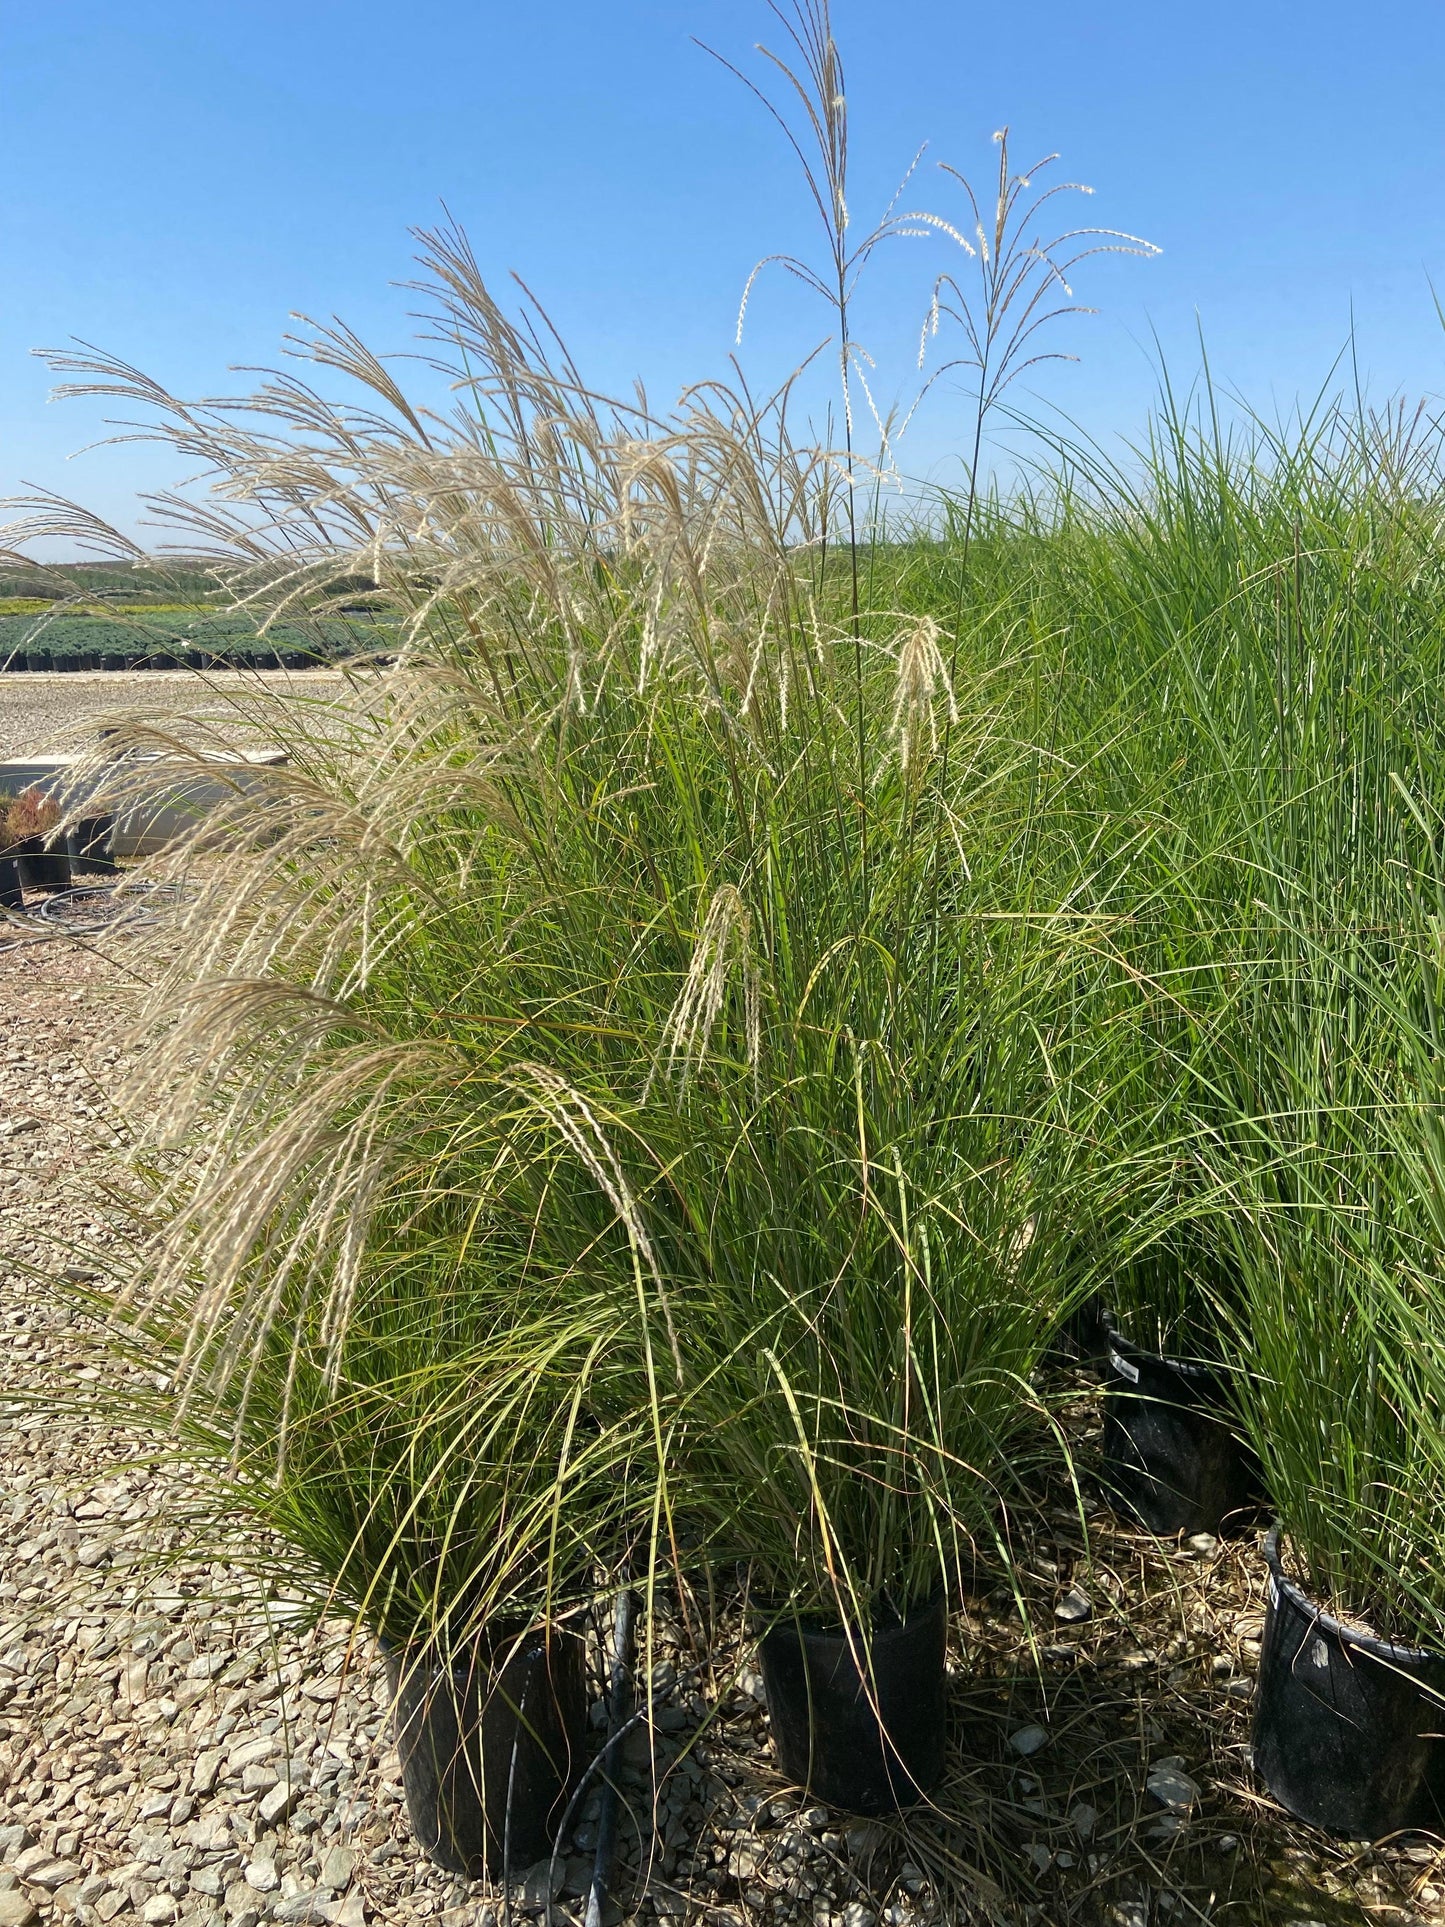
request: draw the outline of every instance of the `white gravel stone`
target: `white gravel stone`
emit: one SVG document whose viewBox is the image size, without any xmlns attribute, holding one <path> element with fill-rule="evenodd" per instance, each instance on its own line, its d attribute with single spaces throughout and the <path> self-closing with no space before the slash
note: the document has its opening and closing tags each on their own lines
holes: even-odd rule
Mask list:
<svg viewBox="0 0 1445 1927">
<path fill-rule="evenodd" d="M 357 1854 L 349 1847 L 339 1844 L 331 1847 L 326 1853 L 321 1863 L 320 1884 L 335 1893 L 342 1892 L 351 1882 L 357 1863 Z"/>
<path fill-rule="evenodd" d="M 1202 1796 L 1200 1786 L 1173 1760 L 1160 1763 L 1151 1769 L 1146 1778 L 1146 1791 L 1163 1806 L 1174 1812 L 1183 1813 L 1192 1808 Z"/>
<path fill-rule="evenodd" d="M 257 1812 L 262 1825 L 271 1829 L 290 1816 L 302 1797 L 304 1789 L 299 1783 L 288 1779 L 282 1779 L 267 1792 L 263 1794 L 258 1804 Z"/>
<path fill-rule="evenodd" d="M 158 721 L 180 713 L 208 712 L 223 730 L 228 719 L 227 706 L 206 691 L 294 687 L 312 698 L 340 688 L 338 671 L 296 672 L 211 672 L 204 680 L 196 673 L 177 671 L 5 674 L 0 685 L 0 756 L 22 755 L 59 740 L 86 742 L 94 738 L 96 724 L 109 713 L 141 706 Z"/>
<path fill-rule="evenodd" d="M 22 1856 L 16 1867 L 27 1885 L 53 1892 L 79 1879 L 83 1871 L 76 1863 L 44 1854 L 44 1850 L 36 1850 L 43 1856 L 37 1861 L 30 1855 Z"/>
</svg>

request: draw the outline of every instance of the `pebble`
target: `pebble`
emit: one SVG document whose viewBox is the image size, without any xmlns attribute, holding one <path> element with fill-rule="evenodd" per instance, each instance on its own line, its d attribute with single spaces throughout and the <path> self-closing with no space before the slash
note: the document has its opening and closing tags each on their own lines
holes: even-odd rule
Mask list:
<svg viewBox="0 0 1445 1927">
<path fill-rule="evenodd" d="M 1093 1604 L 1089 1597 L 1078 1588 L 1071 1588 L 1055 1606 L 1054 1617 L 1062 1623 L 1071 1624 L 1084 1622 L 1092 1616 Z"/>
<path fill-rule="evenodd" d="M 1163 1806 L 1177 1812 L 1188 1812 L 1199 1800 L 1202 1794 L 1199 1785 L 1183 1770 L 1180 1763 L 1170 1760 L 1155 1765 L 1148 1773 L 1145 1784 L 1149 1794 Z"/>
<path fill-rule="evenodd" d="M 0 1927 L 32 1927 L 39 1919 L 39 1911 L 33 1900 L 18 1890 L 0 1892 Z"/>
<path fill-rule="evenodd" d="M 350 1884 L 357 1862 L 357 1856 L 354 1850 L 344 1845 L 335 1845 L 328 1850 L 321 1863 L 319 1884 L 333 1892 L 341 1892 Z"/>
<path fill-rule="evenodd" d="M 1087 1802 L 1078 1802 L 1069 1809 L 1068 1819 L 1076 1835 L 1081 1842 L 1087 1842 L 1092 1838 L 1097 1826 L 1098 1818 L 1097 1809 Z"/>
<path fill-rule="evenodd" d="M 73 1862 L 57 1859 L 45 1853 L 44 1849 L 37 1848 L 18 1857 L 15 1868 L 27 1885 L 53 1892 L 80 1878 L 84 1870 Z"/>
<path fill-rule="evenodd" d="M 273 1828 L 290 1815 L 301 1798 L 303 1790 L 299 1783 L 288 1778 L 281 1780 L 262 1796 L 257 1811 L 262 1826 L 268 1829 Z"/>
<path fill-rule="evenodd" d="M 1045 1728 L 1036 1724 L 1030 1724 L 1019 1729 L 1011 1735 L 1008 1742 L 1011 1749 L 1022 1758 L 1031 1757 L 1046 1747 L 1049 1741 L 1049 1734 Z"/>
</svg>

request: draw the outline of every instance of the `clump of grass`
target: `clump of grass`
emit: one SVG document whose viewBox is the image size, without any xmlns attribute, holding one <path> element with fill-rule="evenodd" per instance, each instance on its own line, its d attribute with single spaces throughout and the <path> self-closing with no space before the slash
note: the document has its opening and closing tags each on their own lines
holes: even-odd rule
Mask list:
<svg viewBox="0 0 1445 1927">
<path fill-rule="evenodd" d="M 321 728 L 267 715 L 295 756 L 210 819 L 205 835 L 224 859 L 197 893 L 157 987 L 145 1093 L 158 1228 L 115 1314 L 169 1345 L 184 1409 L 207 1433 L 278 1448 L 277 1479 L 247 1486 L 283 1531 L 299 1533 L 311 1440 L 396 1436 L 354 1386 L 375 1380 L 429 1439 L 392 1347 L 403 1252 L 420 1239 L 459 1305 L 490 1305 L 487 1345 L 505 1330 L 547 1449 L 528 1450 L 514 1519 L 606 1565 L 748 1557 L 770 1594 L 863 1621 L 880 1595 L 902 1609 L 956 1571 L 968 1538 L 988 1535 L 1017 1441 L 1037 1423 L 1029 1373 L 1063 1304 L 1057 1253 L 1087 1161 L 1083 1115 L 1060 1094 L 1091 1049 L 1087 1012 L 1116 976 L 1087 919 L 1017 887 L 1036 822 L 1031 758 L 1009 736 L 1001 679 L 952 687 L 934 624 L 834 621 L 811 593 L 805 558 L 829 499 L 825 459 L 791 445 L 784 410 L 716 389 L 662 419 L 591 393 L 549 349 L 539 311 L 502 312 L 455 233 L 427 240 L 436 337 L 451 340 L 459 405 L 446 422 L 409 409 L 386 370 L 340 330 L 317 333 L 314 360 L 361 383 L 374 422 L 278 383 L 244 406 L 186 407 L 101 359 L 70 363 L 91 387 L 145 401 L 228 482 L 207 521 L 235 597 L 276 616 L 349 573 L 372 579 L 407 640 L 375 698 Z M 154 781 L 145 763 L 113 752 L 159 741 L 135 727 L 107 744 L 106 793 L 119 808 Z M 481 1591 L 541 1602 L 543 1564 L 519 1542 Z M 360 1542 L 379 1472 L 359 1458 L 335 1507 Z M 594 1365 L 549 1363 L 556 1320 L 575 1316 Z M 593 1471 L 611 1455 L 629 1516 L 598 1506 Z M 485 1345 L 456 1339 L 456 1371 L 487 1373 Z M 586 1442 L 584 1479 L 555 1455 L 561 1436 Z"/>
</svg>

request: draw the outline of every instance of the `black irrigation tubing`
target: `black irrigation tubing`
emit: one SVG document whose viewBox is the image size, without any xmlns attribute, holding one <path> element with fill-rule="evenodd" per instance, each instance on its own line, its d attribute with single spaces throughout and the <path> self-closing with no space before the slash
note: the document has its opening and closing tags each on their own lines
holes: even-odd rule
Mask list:
<svg viewBox="0 0 1445 1927">
<path fill-rule="evenodd" d="M 32 914 L 40 921 L 63 930 L 72 925 L 83 930 L 109 929 L 124 924 L 155 923 L 160 905 L 177 903 L 184 893 L 179 885 L 152 882 L 138 878 L 127 878 L 117 883 L 77 886 L 47 895 Z"/>
<path fill-rule="evenodd" d="M 185 651 L 175 651 L 157 656 L 107 654 L 106 659 L 60 667 L 52 663 L 36 669 L 16 658 L 25 652 L 16 650 L 0 658 L 0 674 L 40 674 L 51 675 L 158 672 L 163 673 L 275 673 L 308 674 L 352 666 L 383 668 L 393 666 L 398 659 L 395 651 L 325 656 L 300 651 L 284 653 L 288 660 L 275 660 L 275 652 L 251 651 L 230 655 L 220 652 L 197 652 L 207 659 L 193 662 Z M 297 661 L 290 658 L 304 654 L 305 660 Z"/>
<path fill-rule="evenodd" d="M 629 1587 L 618 1593 L 614 1608 L 613 1657 L 609 1674 L 607 1739 L 603 1748 L 586 1767 L 572 1793 L 558 1827 L 552 1857 L 554 1872 L 563 1840 L 594 1776 L 602 1777 L 597 1844 L 583 1927 L 600 1927 L 616 1849 L 619 1793 L 616 1766 L 622 1743 L 632 1730 L 649 1717 L 649 1706 L 631 1712 L 631 1677 L 637 1596 Z M 510 1887 L 504 1890 L 504 1920 L 510 1920 Z"/>
<path fill-rule="evenodd" d="M 66 939 L 84 943 L 88 937 L 125 927 L 134 927 L 155 922 L 161 905 L 179 901 L 183 893 L 178 886 L 128 879 L 118 884 L 80 886 L 47 895 L 34 909 L 0 911 L 0 932 L 7 930 L 25 932 L 0 941 L 0 954 L 38 944 Z"/>
<path fill-rule="evenodd" d="M 608 1715 L 608 1737 L 602 1757 L 602 1782 L 594 1862 L 584 1917 L 584 1927 L 601 1927 L 617 1847 L 619 1798 L 616 1769 L 624 1730 L 629 1722 L 636 1595 L 626 1587 L 617 1596 L 614 1615 L 613 1648 L 609 1682 Z"/>
</svg>

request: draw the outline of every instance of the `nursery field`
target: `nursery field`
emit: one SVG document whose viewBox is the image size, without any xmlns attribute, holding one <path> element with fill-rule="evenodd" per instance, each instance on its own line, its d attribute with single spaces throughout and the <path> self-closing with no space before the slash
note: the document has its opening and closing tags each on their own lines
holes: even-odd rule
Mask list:
<svg viewBox="0 0 1445 1927">
<path fill-rule="evenodd" d="M 870 236 L 849 235 L 847 100 L 825 0 L 798 0 L 762 86 L 826 235 L 822 266 L 772 256 L 829 315 L 843 447 L 822 447 L 792 394 L 703 381 L 668 410 L 593 392 L 522 280 L 498 296 L 455 227 L 419 237 L 419 333 L 438 414 L 340 322 L 287 338 L 288 371 L 245 396 L 191 404 L 88 346 L 50 357 L 75 391 L 133 411 L 202 483 L 146 502 L 172 571 L 76 505 L 41 496 L 0 541 L 17 601 L 134 595 L 162 658 L 231 654 L 233 630 L 180 624 L 202 590 L 264 633 L 369 633 L 371 666 L 320 685 L 255 659 L 114 721 L 64 781 L 6 799 L 0 863 L 0 1316 L 15 1339 L 0 1415 L 12 1531 L 0 1548 L 0 1927 L 470 1920 L 743 1927 L 1290 1927 L 1445 1918 L 1445 418 L 1348 394 L 1266 421 L 1200 381 L 1170 389 L 1120 457 L 1014 415 L 1017 480 L 990 480 L 987 452 L 1010 382 L 1075 321 L 1074 266 L 1152 244 L 1060 214 L 1077 185 L 1015 168 L 1001 131 L 986 193 L 947 166 L 965 221 L 890 208 Z M 851 324 L 854 285 L 877 250 L 902 234 L 951 250 L 921 334 L 930 373 L 974 383 L 955 491 L 904 487 Z M 92 879 L 135 811 L 177 827 L 144 878 Z M 116 682 L 29 659 L 0 698 Z M 24 556 L 69 545 L 112 560 L 57 584 Z"/>
<path fill-rule="evenodd" d="M 479 542 L 472 586 L 450 606 L 411 556 L 388 589 L 414 641 L 374 674 L 13 677 L 3 726 L 87 733 L 87 704 L 131 710 L 88 777 L 87 815 L 145 800 L 153 723 L 168 730 L 165 782 L 220 741 L 289 752 L 154 870 L 170 890 L 112 928 L 100 896 L 21 897 L 0 940 L 0 1314 L 14 1339 L 0 1438 L 12 1529 L 0 1559 L 1 1918 L 205 1924 L 515 1915 L 827 1927 L 1445 1920 L 1445 1755 L 1432 1706 L 1445 1648 L 1444 1100 L 1438 941 L 1445 901 L 1445 572 L 1434 470 L 1341 410 L 1308 437 L 1222 448 L 1198 424 L 1159 422 L 1152 468 L 1072 467 L 1053 494 L 946 504 L 933 525 L 871 532 L 853 555 L 752 530 L 744 550 L 660 517 L 623 572 L 612 550 L 551 591 Z M 524 1746 L 497 1626 L 550 1694 L 522 1811 L 495 1762 Z M 486 1710 L 466 1733 L 464 1680 L 481 1652 Z M 399 1654 L 433 1672 L 418 1713 Z"/>
<path fill-rule="evenodd" d="M 300 668 L 387 647 L 390 631 L 359 618 L 321 618 L 303 628 L 282 622 L 258 638 L 255 622 L 202 607 L 136 608 L 123 615 L 100 612 L 38 616 L 33 606 L 11 614 L 0 601 L 0 671 L 78 672 L 130 668 L 147 665 L 207 667 L 212 661 L 261 668 Z"/>
</svg>

